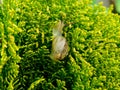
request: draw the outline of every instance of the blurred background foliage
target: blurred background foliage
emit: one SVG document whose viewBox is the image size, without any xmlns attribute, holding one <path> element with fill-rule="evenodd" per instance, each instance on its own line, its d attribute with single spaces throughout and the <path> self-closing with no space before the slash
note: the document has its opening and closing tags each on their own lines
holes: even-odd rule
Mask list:
<svg viewBox="0 0 120 90">
<path fill-rule="evenodd" d="M 99 4 L 97 3 L 102 2 L 104 4 L 102 5 L 108 8 L 111 6 L 109 5 L 113 5 L 114 10 L 113 8 L 113 13 L 117 13 L 120 14 L 120 0 L 93 0 L 93 4 Z"/>
<path fill-rule="evenodd" d="M 81 1 L 73 0 L 24 0 L 26 1 L 20 0 L 5 0 L 0 6 L 0 35 L 1 41 L 0 46 L 1 44 L 0 51 L 1 55 L 0 56 L 0 89 L 3 90 L 106 90 L 119 90 L 120 86 L 120 26 L 120 15 L 112 13 L 112 7 L 107 9 L 100 4 L 94 5 L 92 0 L 79 0 Z M 69 55 L 62 61 L 58 61 L 56 62 L 50 59 L 49 56 L 51 52 L 52 34 L 52 29 L 56 21 L 61 20 L 65 22 L 65 25 L 63 35 L 67 39 L 70 49 Z"/>
</svg>

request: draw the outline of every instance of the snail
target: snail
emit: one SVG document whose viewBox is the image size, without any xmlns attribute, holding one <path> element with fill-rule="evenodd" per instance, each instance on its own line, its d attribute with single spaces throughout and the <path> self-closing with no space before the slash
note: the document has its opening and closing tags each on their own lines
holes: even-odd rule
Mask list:
<svg viewBox="0 0 120 90">
<path fill-rule="evenodd" d="M 63 60 L 68 54 L 69 48 L 66 38 L 62 36 L 62 30 L 64 26 L 64 23 L 60 20 L 58 23 L 57 22 L 53 28 L 53 36 L 52 47 L 51 56 L 50 54 L 51 59 L 56 60 Z"/>
</svg>

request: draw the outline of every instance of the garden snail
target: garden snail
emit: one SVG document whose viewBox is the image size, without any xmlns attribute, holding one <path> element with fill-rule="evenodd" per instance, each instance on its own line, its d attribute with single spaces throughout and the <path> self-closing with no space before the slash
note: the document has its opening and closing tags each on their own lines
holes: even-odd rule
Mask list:
<svg viewBox="0 0 120 90">
<path fill-rule="evenodd" d="M 52 47 L 52 51 L 50 57 L 54 60 L 61 60 L 65 58 L 68 54 L 69 49 L 67 41 L 66 41 L 65 37 L 62 36 L 62 30 L 64 26 L 64 23 L 61 21 L 60 21 L 54 26 L 53 31 L 53 36 Z"/>
</svg>

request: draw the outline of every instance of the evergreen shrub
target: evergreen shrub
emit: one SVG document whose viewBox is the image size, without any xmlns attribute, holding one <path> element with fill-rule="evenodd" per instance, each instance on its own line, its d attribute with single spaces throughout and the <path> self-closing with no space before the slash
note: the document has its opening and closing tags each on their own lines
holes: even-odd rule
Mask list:
<svg viewBox="0 0 120 90">
<path fill-rule="evenodd" d="M 100 4 L 96 5 L 92 5 L 92 0 L 3 0 L 3 2 L 0 6 L 0 54 L 1 52 L 0 59 L 0 90 L 119 90 L 120 86 L 120 16 L 111 12 L 111 8 L 107 9 Z M 63 36 L 67 39 L 69 46 L 70 50 L 68 56 L 61 61 L 57 61 L 51 60 L 49 56 L 51 52 L 52 38 L 52 29 L 58 19 L 64 21 L 65 25 L 63 32 Z"/>
</svg>

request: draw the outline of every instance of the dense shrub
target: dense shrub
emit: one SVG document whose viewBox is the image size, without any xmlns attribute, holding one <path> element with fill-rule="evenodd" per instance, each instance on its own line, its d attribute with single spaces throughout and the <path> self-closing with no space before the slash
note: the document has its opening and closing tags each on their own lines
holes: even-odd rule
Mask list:
<svg viewBox="0 0 120 90">
<path fill-rule="evenodd" d="M 0 57 L 0 88 L 3 90 L 63 90 L 106 90 L 118 90 L 120 87 L 120 27 L 120 17 L 116 14 L 112 14 L 110 9 L 106 9 L 101 4 L 93 6 L 90 0 L 33 0 L 35 1 L 29 0 L 4 0 L 4 4 L 1 4 L 0 11 L 0 36 L 2 41 L 0 49 L 1 54 Z M 49 57 L 51 51 L 52 33 L 52 29 L 54 25 L 57 20 L 61 20 L 65 22 L 65 25 L 63 34 L 66 38 L 68 42 L 70 48 L 69 55 L 62 61 L 52 61 Z"/>
</svg>

